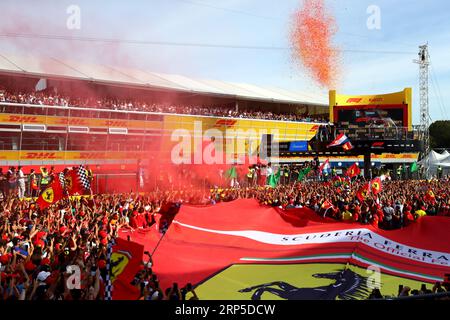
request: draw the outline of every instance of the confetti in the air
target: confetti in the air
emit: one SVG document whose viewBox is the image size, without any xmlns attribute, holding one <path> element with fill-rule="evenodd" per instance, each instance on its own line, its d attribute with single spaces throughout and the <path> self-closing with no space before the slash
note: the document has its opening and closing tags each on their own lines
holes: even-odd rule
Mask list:
<svg viewBox="0 0 450 320">
<path fill-rule="evenodd" d="M 324 87 L 331 88 L 336 85 L 337 78 L 338 79 L 340 55 L 338 48 L 333 45 L 332 41 L 334 36 L 337 32 L 337 26 L 335 18 L 326 10 L 324 0 L 304 0 L 301 8 L 295 12 L 293 19 L 293 24 L 291 32 L 291 39 L 293 50 L 293 56 L 296 62 L 300 62 L 317 82 Z"/>
</svg>

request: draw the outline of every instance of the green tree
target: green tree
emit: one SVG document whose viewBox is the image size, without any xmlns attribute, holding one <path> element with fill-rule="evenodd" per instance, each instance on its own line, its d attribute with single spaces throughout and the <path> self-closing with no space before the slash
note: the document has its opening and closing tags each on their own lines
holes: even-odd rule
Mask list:
<svg viewBox="0 0 450 320">
<path fill-rule="evenodd" d="M 430 139 L 431 147 L 434 148 L 450 148 L 450 121 L 435 121 L 430 127 Z"/>
</svg>

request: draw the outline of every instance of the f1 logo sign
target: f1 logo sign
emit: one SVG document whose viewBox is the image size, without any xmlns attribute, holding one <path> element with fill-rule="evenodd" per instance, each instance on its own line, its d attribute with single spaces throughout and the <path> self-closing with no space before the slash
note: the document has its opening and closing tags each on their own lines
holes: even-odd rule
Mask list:
<svg viewBox="0 0 450 320">
<path fill-rule="evenodd" d="M 347 103 L 360 103 L 362 100 L 362 98 L 349 98 L 347 101 Z"/>
<path fill-rule="evenodd" d="M 372 148 L 383 148 L 384 146 L 384 142 L 375 142 L 372 144 Z"/>
</svg>

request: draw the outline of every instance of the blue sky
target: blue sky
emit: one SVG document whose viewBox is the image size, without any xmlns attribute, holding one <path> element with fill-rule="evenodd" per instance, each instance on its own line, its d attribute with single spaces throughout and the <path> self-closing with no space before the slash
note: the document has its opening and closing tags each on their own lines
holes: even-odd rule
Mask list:
<svg viewBox="0 0 450 320">
<path fill-rule="evenodd" d="M 301 4 L 301 0 L 137 0 L 133 1 L 105 0 L 20 1 L 2 0 L 3 18 L 0 22 L 0 33 L 28 33 L 82 37 L 153 41 L 289 48 L 289 32 L 292 14 Z M 418 66 L 411 61 L 417 57 L 418 45 L 429 42 L 432 65 L 430 84 L 430 111 L 432 120 L 448 119 L 450 102 L 450 2 L 443 0 L 418 1 L 398 0 L 326 0 L 329 10 L 336 17 L 339 29 L 334 42 L 342 51 L 342 71 L 337 91 L 348 94 L 385 93 L 399 91 L 408 86 L 413 87 L 414 96 L 413 117 L 414 123 L 419 122 L 418 77 Z M 96 62 L 138 67 L 151 71 L 180 74 L 195 77 L 241 82 L 280 87 L 293 90 L 327 93 L 328 88 L 322 88 L 302 69 L 293 64 L 290 50 L 279 49 L 269 50 L 146 45 L 140 44 L 107 44 L 99 42 L 73 42 L 57 40 L 38 40 L 7 38 L 1 37 L 0 52 L 23 52 Z M 72 4 L 78 5 L 81 10 L 81 30 L 67 30 L 66 23 L 68 16 L 65 9 Z M 369 5 L 377 5 L 381 11 L 381 30 L 368 30 L 366 23 L 369 15 L 366 11 Z M 398 54 L 378 53 L 357 53 L 352 50 L 400 52 Z"/>
</svg>

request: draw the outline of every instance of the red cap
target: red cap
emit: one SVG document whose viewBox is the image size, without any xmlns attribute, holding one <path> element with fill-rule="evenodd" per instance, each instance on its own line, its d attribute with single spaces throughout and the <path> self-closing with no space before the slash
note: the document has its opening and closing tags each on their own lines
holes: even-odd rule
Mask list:
<svg viewBox="0 0 450 320">
<path fill-rule="evenodd" d="M 1 256 L 0 257 L 0 261 L 2 265 L 4 265 L 8 264 L 8 263 L 10 259 L 10 255 L 9 254 L 5 254 Z"/>
<path fill-rule="evenodd" d="M 40 231 L 36 233 L 35 238 L 37 240 L 39 240 L 46 236 L 46 232 L 42 231 Z"/>
<path fill-rule="evenodd" d="M 51 262 L 49 258 L 45 258 L 41 260 L 41 266 L 50 266 Z"/>
<path fill-rule="evenodd" d="M 38 247 L 43 247 L 45 246 L 45 242 L 41 240 L 37 240 L 35 243 L 35 246 Z"/>
<path fill-rule="evenodd" d="M 47 285 L 51 285 L 55 283 L 58 278 L 58 274 L 54 272 L 55 273 L 53 273 L 47 278 L 45 282 Z"/>
<path fill-rule="evenodd" d="M 28 261 L 25 265 L 25 267 L 24 265 L 26 271 L 31 272 L 35 270 L 36 266 L 32 261 Z"/>
<path fill-rule="evenodd" d="M 59 233 L 62 234 L 67 230 L 67 227 L 65 226 L 61 226 L 59 229 Z"/>
<path fill-rule="evenodd" d="M 102 259 L 98 261 L 98 268 L 100 269 L 104 269 L 106 266 L 106 261 L 103 259 Z"/>
<path fill-rule="evenodd" d="M 107 233 L 106 231 L 102 230 L 98 233 L 99 235 L 99 237 L 104 238 L 106 238 L 108 234 Z"/>
</svg>

